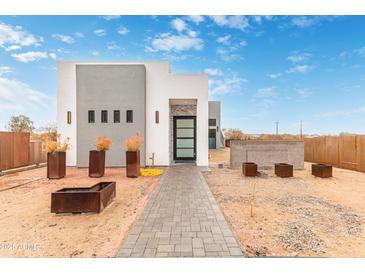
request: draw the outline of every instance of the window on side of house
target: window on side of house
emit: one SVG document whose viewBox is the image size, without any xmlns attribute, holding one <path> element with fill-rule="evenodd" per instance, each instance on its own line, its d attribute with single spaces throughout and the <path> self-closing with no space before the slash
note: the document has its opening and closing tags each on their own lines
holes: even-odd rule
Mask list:
<svg viewBox="0 0 365 274">
<path fill-rule="evenodd" d="M 114 110 L 114 123 L 120 123 L 120 111 L 118 110 Z"/>
<path fill-rule="evenodd" d="M 209 119 L 209 126 L 216 126 L 216 119 Z"/>
<path fill-rule="evenodd" d="M 126 123 L 133 123 L 133 110 L 127 110 L 126 113 Z"/>
<path fill-rule="evenodd" d="M 95 111 L 93 110 L 89 110 L 88 113 L 88 123 L 95 123 Z"/>
<path fill-rule="evenodd" d="M 108 121 L 108 114 L 107 110 L 102 110 L 101 113 L 101 123 L 107 123 Z"/>
</svg>

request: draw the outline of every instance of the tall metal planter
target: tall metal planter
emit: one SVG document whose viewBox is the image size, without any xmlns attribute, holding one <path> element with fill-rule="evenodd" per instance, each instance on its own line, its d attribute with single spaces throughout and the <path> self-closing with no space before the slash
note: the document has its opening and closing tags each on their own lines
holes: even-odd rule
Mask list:
<svg viewBox="0 0 365 274">
<path fill-rule="evenodd" d="M 47 178 L 52 179 L 59 179 L 65 177 L 66 173 L 66 152 L 48 152 L 47 155 Z"/>
<path fill-rule="evenodd" d="M 140 170 L 140 151 L 126 151 L 126 169 L 127 177 L 132 178 L 136 178 L 139 176 Z"/>
<path fill-rule="evenodd" d="M 93 150 L 89 152 L 89 177 L 96 178 L 98 178 L 104 176 L 105 170 L 105 151 L 101 151 Z"/>
</svg>

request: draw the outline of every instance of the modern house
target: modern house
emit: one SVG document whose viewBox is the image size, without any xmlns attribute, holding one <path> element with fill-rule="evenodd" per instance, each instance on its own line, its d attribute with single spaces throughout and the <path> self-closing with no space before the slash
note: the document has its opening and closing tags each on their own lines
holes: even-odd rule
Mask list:
<svg viewBox="0 0 365 274">
<path fill-rule="evenodd" d="M 67 166 L 87 167 L 89 150 L 95 149 L 95 139 L 99 136 L 105 136 L 114 140 L 111 149 L 107 153 L 106 166 L 125 166 L 124 141 L 134 135 L 139 130 L 144 138 L 144 142 L 141 152 L 141 165 L 150 164 L 153 156 L 155 165 L 165 166 L 182 161 L 194 162 L 200 166 L 208 166 L 208 147 L 218 147 L 222 145 L 220 121 L 220 102 L 208 103 L 208 74 L 171 74 L 169 62 L 70 62 L 66 61 L 57 63 L 57 118 L 58 130 L 62 138 L 70 137 L 70 148 L 67 154 Z"/>
</svg>

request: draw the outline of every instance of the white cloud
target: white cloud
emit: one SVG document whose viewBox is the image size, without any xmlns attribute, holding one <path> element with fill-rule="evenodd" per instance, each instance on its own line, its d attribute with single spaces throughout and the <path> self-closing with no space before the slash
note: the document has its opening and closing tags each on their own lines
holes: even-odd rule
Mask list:
<svg viewBox="0 0 365 274">
<path fill-rule="evenodd" d="M 365 46 L 363 47 L 362 47 L 358 49 L 355 50 L 355 54 L 356 52 L 359 56 L 364 57 L 365 57 Z"/>
<path fill-rule="evenodd" d="M 57 55 L 54 53 L 50 53 L 48 54 L 50 58 L 55 59 L 57 58 Z"/>
<path fill-rule="evenodd" d="M 282 73 L 275 73 L 273 74 L 269 74 L 269 77 L 273 79 L 277 79 L 281 77 L 282 75 Z"/>
<path fill-rule="evenodd" d="M 103 36 L 107 35 L 106 34 L 106 31 L 103 29 L 96 29 L 98 30 L 94 30 L 94 34 L 100 37 Z"/>
<path fill-rule="evenodd" d="M 242 92 L 242 85 L 247 82 L 247 79 L 239 77 L 235 75 L 231 76 L 229 76 L 222 79 L 210 79 L 209 82 L 209 90 L 211 95 L 220 95 L 238 93 Z"/>
<path fill-rule="evenodd" d="M 243 47 L 247 46 L 247 42 L 244 40 L 242 40 L 239 44 L 239 46 Z"/>
<path fill-rule="evenodd" d="M 0 76 L 13 72 L 13 71 L 10 67 L 6 66 L 0 66 Z"/>
<path fill-rule="evenodd" d="M 53 98 L 39 91 L 33 89 L 27 85 L 19 81 L 2 77 L 0 77 L 0 110 L 9 110 L 13 111 L 15 110 L 22 111 L 32 109 L 42 109 L 49 106 L 53 102 Z"/>
<path fill-rule="evenodd" d="M 304 28 L 309 27 L 313 25 L 317 22 L 317 17 L 313 16 L 310 17 L 306 16 L 297 16 L 292 19 L 292 24 L 300 28 Z"/>
<path fill-rule="evenodd" d="M 249 23 L 248 19 L 244 16 L 238 16 L 234 15 L 232 16 L 226 16 L 218 15 L 216 16 L 210 16 L 211 19 L 219 26 L 225 26 L 231 28 L 238 29 L 243 31 L 247 29 L 250 26 Z"/>
<path fill-rule="evenodd" d="M 292 62 L 294 63 L 303 62 L 309 60 L 312 56 L 312 54 L 310 53 L 295 53 L 293 54 L 288 56 L 287 59 Z"/>
<path fill-rule="evenodd" d="M 122 26 L 120 26 L 117 31 L 119 33 L 117 34 L 124 35 L 125 35 L 129 33 L 129 31 L 126 27 Z"/>
<path fill-rule="evenodd" d="M 204 21 L 204 17 L 200 15 L 190 15 L 192 16 L 188 16 L 188 20 L 189 20 L 195 23 L 195 24 L 199 24 Z"/>
<path fill-rule="evenodd" d="M 235 53 L 235 51 L 238 49 L 234 47 L 218 47 L 216 50 L 216 54 L 217 54 L 219 58 L 226 62 L 229 62 L 241 60 L 244 58 Z"/>
<path fill-rule="evenodd" d="M 179 18 L 175 18 L 175 19 L 171 21 L 171 26 L 176 30 L 179 32 L 181 32 L 185 30 L 186 29 L 186 25 L 185 21 Z"/>
<path fill-rule="evenodd" d="M 85 37 L 83 33 L 79 32 L 75 32 L 74 35 L 75 37 L 80 38 L 84 38 Z"/>
<path fill-rule="evenodd" d="M 26 46 L 40 46 L 43 41 L 43 38 L 34 36 L 34 35 L 26 31 L 20 26 L 16 26 L 8 25 L 4 23 L 0 23 L 0 47 L 1 47 L 8 51 L 13 50 L 19 49 Z"/>
<path fill-rule="evenodd" d="M 102 16 L 102 18 L 108 21 L 112 20 L 116 20 L 120 18 L 122 16 L 118 15 L 105 15 L 107 16 Z"/>
<path fill-rule="evenodd" d="M 318 116 L 324 118 L 340 116 L 350 116 L 354 114 L 361 113 L 365 113 L 365 106 L 363 106 L 361 107 L 356 108 L 349 110 L 344 110 L 334 111 L 324 112 L 317 115 Z"/>
<path fill-rule="evenodd" d="M 274 87 L 264 87 L 266 88 L 262 88 L 258 89 L 255 95 L 255 97 L 262 98 L 275 97 L 277 94 Z"/>
<path fill-rule="evenodd" d="M 216 40 L 217 42 L 221 44 L 228 45 L 230 41 L 229 41 L 231 37 L 231 35 L 224 35 L 226 36 L 218 37 Z"/>
<path fill-rule="evenodd" d="M 207 68 L 203 71 L 206 73 L 211 76 L 220 76 L 222 75 L 222 71 L 220 69 L 212 68 Z"/>
<path fill-rule="evenodd" d="M 49 54 L 46 52 L 34 51 L 30 51 L 28 52 L 17 54 L 10 55 L 18 61 L 25 63 L 36 61 L 43 59 L 46 59 L 50 57 L 52 58 L 56 56 L 51 53 Z"/>
<path fill-rule="evenodd" d="M 296 73 L 305 74 L 309 72 L 312 68 L 311 66 L 307 65 L 299 65 L 295 66 L 287 70 L 287 73 Z"/>
<path fill-rule="evenodd" d="M 203 40 L 197 37 L 193 37 L 186 35 L 181 34 L 177 35 L 174 35 L 170 33 L 164 33 L 159 35 L 152 39 L 151 46 L 146 46 L 146 50 L 151 52 L 164 51 L 174 51 L 178 52 L 183 51 L 194 49 L 195 50 L 200 50 L 203 48 L 204 44 Z"/>
<path fill-rule="evenodd" d="M 91 54 L 94 56 L 99 56 L 100 55 L 99 51 L 95 50 L 91 51 Z"/>
<path fill-rule="evenodd" d="M 57 40 L 61 41 L 68 44 L 73 44 L 75 42 L 74 38 L 71 37 L 71 36 L 59 34 L 54 34 L 51 36 Z"/>
<path fill-rule="evenodd" d="M 312 91 L 306 88 L 305 89 L 301 89 L 297 91 L 298 96 L 301 98 L 306 98 L 312 95 L 313 93 Z"/>
<path fill-rule="evenodd" d="M 187 29 L 187 34 L 191 37 L 197 37 L 197 35 L 198 35 L 196 31 L 188 30 Z"/>
</svg>

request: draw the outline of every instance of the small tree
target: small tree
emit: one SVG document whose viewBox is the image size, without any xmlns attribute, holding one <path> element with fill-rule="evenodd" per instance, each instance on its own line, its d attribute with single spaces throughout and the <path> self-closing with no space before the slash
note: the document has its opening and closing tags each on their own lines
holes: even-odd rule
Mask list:
<svg viewBox="0 0 365 274">
<path fill-rule="evenodd" d="M 235 128 L 232 129 L 232 128 L 224 131 L 225 138 L 227 139 L 236 140 L 240 140 L 244 139 L 244 134 L 241 129 Z"/>
<path fill-rule="evenodd" d="M 49 140 L 56 141 L 57 139 L 58 134 L 57 133 L 57 125 L 54 123 L 49 123 L 42 127 L 37 129 L 36 131 L 37 132 L 32 134 L 32 138 L 35 139 Z"/>
<path fill-rule="evenodd" d="M 19 115 L 17 116 L 11 116 L 9 120 L 8 124 L 6 127 L 9 131 L 16 132 L 31 132 L 35 129 L 33 121 L 30 120 L 30 118 L 24 115 Z"/>
</svg>

